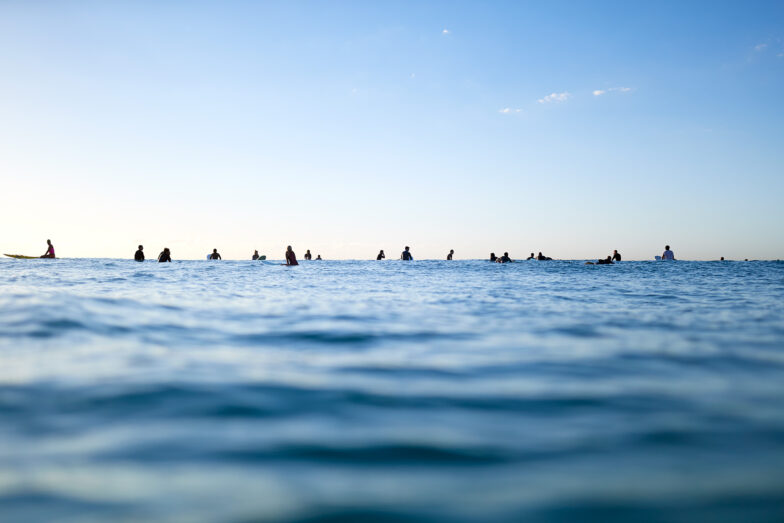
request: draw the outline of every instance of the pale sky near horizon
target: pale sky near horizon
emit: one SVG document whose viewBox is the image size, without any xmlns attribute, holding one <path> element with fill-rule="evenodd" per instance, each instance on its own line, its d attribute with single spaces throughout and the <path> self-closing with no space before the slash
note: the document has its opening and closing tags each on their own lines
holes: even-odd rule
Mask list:
<svg viewBox="0 0 784 523">
<path fill-rule="evenodd" d="M 202 259 L 215 247 L 228 259 L 248 259 L 255 249 L 278 260 L 290 243 L 301 258 L 306 248 L 327 258 L 373 259 L 380 248 L 393 258 L 408 244 L 417 259 L 444 258 L 451 247 L 457 258 L 482 258 L 508 250 L 514 259 L 539 251 L 555 258 L 598 258 L 618 249 L 626 259 L 651 259 L 668 242 L 680 259 L 784 259 L 784 2 L 387 2 L 33 2 L 0 0 L 0 252 L 41 255 L 50 237 L 62 257 L 131 257 L 140 242 L 151 258 L 167 245 L 176 259 Z"/>
</svg>

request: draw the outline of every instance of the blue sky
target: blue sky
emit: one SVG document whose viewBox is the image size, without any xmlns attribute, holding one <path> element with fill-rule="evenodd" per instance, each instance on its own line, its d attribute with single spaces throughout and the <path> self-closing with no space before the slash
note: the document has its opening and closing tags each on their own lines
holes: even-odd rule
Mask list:
<svg viewBox="0 0 784 523">
<path fill-rule="evenodd" d="M 514 258 L 540 251 L 557 258 L 594 258 L 618 249 L 628 258 L 649 259 L 669 243 L 680 258 L 784 258 L 784 100 L 784 2 L 658 2 L 644 5 L 628 2 L 16 2 L 0 1 L 0 218 L 3 224 L 0 251 L 40 254 L 51 237 L 61 256 L 130 257 L 139 242 L 153 255 L 168 245 L 176 258 L 202 258 L 215 247 L 227 258 L 248 258 L 254 249 L 278 259 L 288 243 L 301 255 L 306 248 L 327 258 L 372 258 L 381 248 L 394 256 L 407 244 L 418 258 L 441 258 L 453 247 L 457 258 L 478 258 L 508 250 Z"/>
</svg>

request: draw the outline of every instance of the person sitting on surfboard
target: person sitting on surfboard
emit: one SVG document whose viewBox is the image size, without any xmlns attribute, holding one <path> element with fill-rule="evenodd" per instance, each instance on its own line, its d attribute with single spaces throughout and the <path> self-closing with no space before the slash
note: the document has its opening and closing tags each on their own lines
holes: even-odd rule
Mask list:
<svg viewBox="0 0 784 523">
<path fill-rule="evenodd" d="M 293 266 L 298 265 L 298 264 L 295 253 L 293 251 L 291 246 L 288 246 L 285 254 L 286 264 L 288 266 Z"/>
<path fill-rule="evenodd" d="M 450 249 L 450 252 L 448 254 L 446 259 L 448 260 L 452 260 L 453 258 L 454 250 L 452 249 Z"/>
<path fill-rule="evenodd" d="M 621 261 L 621 256 L 616 249 L 613 251 L 612 260 L 613 262 L 617 261 Z"/>
<path fill-rule="evenodd" d="M 490 255 L 489 261 L 494 262 L 498 261 L 496 256 L 495 253 L 491 252 Z"/>
<path fill-rule="evenodd" d="M 381 260 L 385 259 L 385 255 L 383 250 L 380 250 L 379 254 L 377 256 L 376 260 Z"/>
<path fill-rule="evenodd" d="M 304 255 L 305 256 L 303 256 L 305 260 L 311 260 L 312 258 L 312 256 L 309 250 L 309 248 Z"/>
<path fill-rule="evenodd" d="M 172 262 L 169 248 L 164 248 L 164 250 L 160 253 L 158 258 L 158 262 Z"/>
<path fill-rule="evenodd" d="M 401 253 L 401 260 L 411 261 L 413 258 L 412 254 L 410 253 L 409 246 L 405 246 L 405 250 Z"/>
<path fill-rule="evenodd" d="M 321 258 L 320 254 L 317 254 L 317 256 L 316 260 L 319 261 L 317 260 L 322 260 L 322 256 Z"/>
<path fill-rule="evenodd" d="M 48 248 L 44 255 L 43 255 L 39 258 L 55 258 L 55 253 L 53 245 L 52 246 L 51 240 L 47 239 Z"/>
<path fill-rule="evenodd" d="M 536 258 L 534 254 L 535 253 L 530 253 L 530 255 L 526 260 L 526 261 L 531 260 L 535 260 Z"/>
<path fill-rule="evenodd" d="M 258 250 L 254 250 L 254 253 L 252 257 L 252 260 L 258 260 L 259 258 Z"/>
<path fill-rule="evenodd" d="M 213 260 L 220 260 L 222 259 L 220 254 L 217 251 L 217 249 L 213 249 L 213 253 L 210 255 L 210 259 Z"/>
<path fill-rule="evenodd" d="M 673 251 L 670 250 L 670 246 L 666 244 L 665 249 L 661 257 L 662 260 L 675 260 Z"/>
<path fill-rule="evenodd" d="M 146 259 L 145 258 L 143 251 L 143 246 L 139 245 L 137 250 L 134 256 L 134 260 L 138 262 L 142 262 Z"/>
</svg>

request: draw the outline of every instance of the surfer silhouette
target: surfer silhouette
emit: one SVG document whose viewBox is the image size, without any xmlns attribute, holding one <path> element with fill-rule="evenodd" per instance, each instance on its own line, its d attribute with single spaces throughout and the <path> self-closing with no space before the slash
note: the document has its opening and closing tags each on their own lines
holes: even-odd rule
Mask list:
<svg viewBox="0 0 784 523">
<path fill-rule="evenodd" d="M 53 246 L 51 242 L 51 240 L 47 239 L 48 248 L 44 255 L 43 255 L 39 258 L 55 258 L 55 251 Z"/>
</svg>

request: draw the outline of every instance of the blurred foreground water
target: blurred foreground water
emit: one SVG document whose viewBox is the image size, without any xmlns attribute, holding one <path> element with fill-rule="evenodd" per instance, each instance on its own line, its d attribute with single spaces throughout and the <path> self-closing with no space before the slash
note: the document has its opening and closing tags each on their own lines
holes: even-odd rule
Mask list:
<svg viewBox="0 0 784 523">
<path fill-rule="evenodd" d="M 248 521 L 269 520 L 586 521 L 784 521 L 784 262 L 625 262 L 612 266 L 585 266 L 580 262 L 528 262 L 502 265 L 479 261 L 306 262 L 292 269 L 269 262 L 136 262 L 121 260 L 0 260 L 0 520 L 5 521 Z"/>
</svg>

